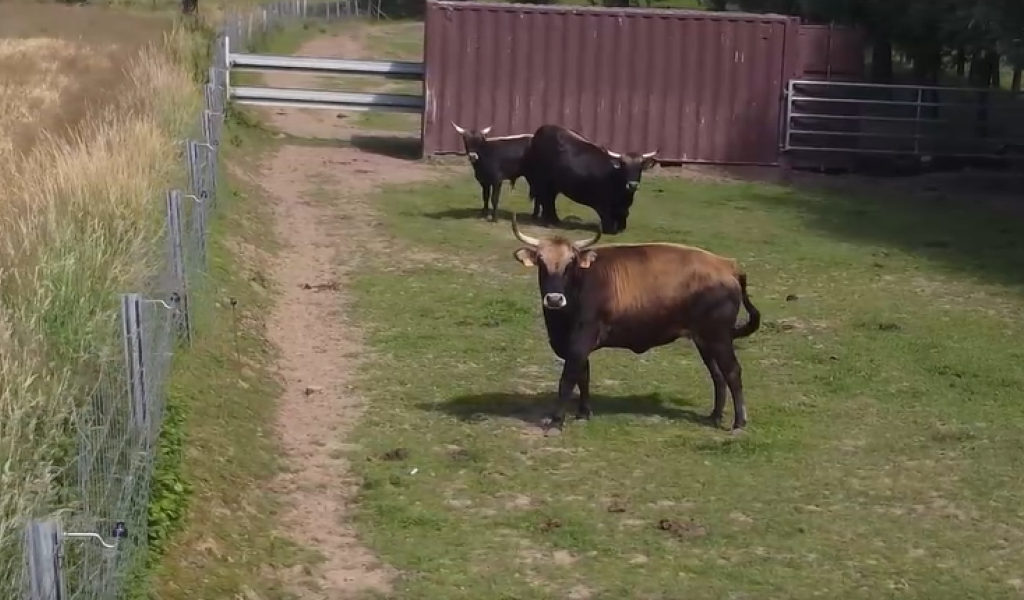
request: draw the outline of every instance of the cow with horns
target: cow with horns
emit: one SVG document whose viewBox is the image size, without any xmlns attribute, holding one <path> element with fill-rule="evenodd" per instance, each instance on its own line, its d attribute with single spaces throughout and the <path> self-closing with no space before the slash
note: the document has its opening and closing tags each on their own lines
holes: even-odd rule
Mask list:
<svg viewBox="0 0 1024 600">
<path fill-rule="evenodd" d="M 549 343 L 554 353 L 564 361 L 558 388 L 557 406 L 544 425 L 561 429 L 574 388 L 579 388 L 577 418 L 590 419 L 590 354 L 601 348 L 622 348 L 640 354 L 684 337 L 693 341 L 713 382 L 713 408 L 709 419 L 719 427 L 724 414 L 727 388 L 732 397 L 734 412 L 733 431 L 741 431 L 747 421 L 740 367 L 733 340 L 751 335 L 760 327 L 761 315 L 748 296 L 746 275 L 733 259 L 721 257 L 700 248 L 668 243 L 614 244 L 594 247 L 602 235 L 600 229 L 592 238 L 575 242 L 563 237 L 535 238 L 521 233 L 513 213 L 511 222 L 513 235 L 524 244 L 514 252 L 514 258 L 524 266 L 537 268 L 540 297 Z M 736 326 L 741 304 L 749 315 L 746 323 Z"/>
<path fill-rule="evenodd" d="M 548 124 L 540 127 L 535 131 L 528 150 L 523 158 L 522 173 L 530 185 L 530 193 L 535 202 L 535 216 L 541 210 L 546 224 L 556 225 L 560 222 L 555 207 L 555 200 L 559 193 L 578 203 L 591 207 L 599 214 L 603 234 L 618 234 L 626 229 L 628 216 L 641 180 L 643 172 L 656 164 L 657 150 L 640 154 L 629 152 L 624 154 L 616 153 L 591 142 L 578 133 L 561 126 Z"/>
<path fill-rule="evenodd" d="M 486 135 L 492 130 L 491 126 L 478 130 L 467 130 L 452 121 L 452 125 L 462 138 L 465 150 L 474 171 L 474 175 L 480 186 L 483 204 L 480 215 L 493 222 L 497 220 L 497 211 L 502 185 L 505 180 L 510 181 L 510 188 L 514 190 L 517 179 L 521 176 L 521 160 L 532 139 L 532 134 L 523 134 L 489 138 Z M 534 202 L 533 218 L 538 218 L 540 205 Z"/>
</svg>

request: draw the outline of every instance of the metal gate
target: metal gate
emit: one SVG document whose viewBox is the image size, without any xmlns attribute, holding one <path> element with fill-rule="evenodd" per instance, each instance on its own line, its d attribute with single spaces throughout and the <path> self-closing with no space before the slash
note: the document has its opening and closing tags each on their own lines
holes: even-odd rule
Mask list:
<svg viewBox="0 0 1024 600">
<path fill-rule="evenodd" d="M 1024 145 L 1024 96 L 1004 90 L 929 86 L 891 85 L 833 81 L 793 80 L 787 85 L 783 145 L 783 152 L 829 153 L 992 158 L 1004 155 L 1008 149 Z"/>
</svg>

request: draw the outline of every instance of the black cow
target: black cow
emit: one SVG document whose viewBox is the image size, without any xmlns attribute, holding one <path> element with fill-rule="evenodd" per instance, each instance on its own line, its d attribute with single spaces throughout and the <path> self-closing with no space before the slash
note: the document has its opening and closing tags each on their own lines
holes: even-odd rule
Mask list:
<svg viewBox="0 0 1024 600">
<path fill-rule="evenodd" d="M 495 221 L 503 181 L 509 180 L 511 189 L 515 188 L 516 181 L 521 175 L 521 160 L 532 139 L 532 134 L 523 134 L 489 138 L 485 137 L 492 130 L 490 126 L 480 130 L 466 130 L 452 121 L 452 125 L 461 136 L 476 179 L 481 187 L 483 205 L 480 216 Z M 539 215 L 539 204 L 535 202 L 533 215 L 536 219 Z"/>
<path fill-rule="evenodd" d="M 641 154 L 631 153 L 621 154 L 608 150 L 589 141 L 576 132 L 560 126 L 548 124 L 535 130 L 530 146 L 523 159 L 522 172 L 530 186 L 530 194 L 543 211 L 546 224 L 559 224 L 559 218 L 555 209 L 555 200 L 559 192 L 576 202 L 593 208 L 600 216 L 602 233 L 615 234 L 624 231 L 636 191 L 639 187 L 643 171 L 656 164 L 656 151 Z"/>
<path fill-rule="evenodd" d="M 622 348 L 640 354 L 683 337 L 693 340 L 711 377 L 714 391 L 714 406 L 709 418 L 719 427 L 725 409 L 726 387 L 733 398 L 735 432 L 747 424 L 740 365 L 734 349 L 734 340 L 752 335 L 760 326 L 761 315 L 748 296 L 746 276 L 734 259 L 721 257 L 699 248 L 669 243 L 617 244 L 593 247 L 601 236 L 600 229 L 592 239 L 574 242 L 563 237 L 535 238 L 522 234 L 512 214 L 512 232 L 525 245 L 514 252 L 515 259 L 525 266 L 537 268 L 540 296 L 550 347 L 564 362 L 558 388 L 558 404 L 546 424 L 561 429 L 567 406 L 576 387 L 580 390 L 577 417 L 590 418 L 590 354 L 601 348 Z M 736 324 L 741 304 L 746 310 L 749 319 L 741 327 Z"/>
</svg>

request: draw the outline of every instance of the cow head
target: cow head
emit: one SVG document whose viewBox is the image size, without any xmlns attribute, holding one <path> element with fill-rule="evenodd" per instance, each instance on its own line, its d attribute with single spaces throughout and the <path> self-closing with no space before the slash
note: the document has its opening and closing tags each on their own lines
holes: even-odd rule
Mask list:
<svg viewBox="0 0 1024 600">
<path fill-rule="evenodd" d="M 656 164 L 657 150 L 643 154 L 631 153 L 621 154 L 605 149 L 612 162 L 613 167 L 619 171 L 621 180 L 627 191 L 634 192 L 639 188 L 643 172 Z"/>
<path fill-rule="evenodd" d="M 622 190 L 622 196 L 618 196 L 618 201 L 608 208 L 609 213 L 602 216 L 602 229 L 607 233 L 618 233 L 625 230 L 633 198 L 640 185 L 642 173 L 657 163 L 656 157 L 657 151 L 640 154 L 634 153 L 621 154 L 605 149 L 606 153 L 609 157 L 614 168 L 615 180 L 612 185 Z"/>
<path fill-rule="evenodd" d="M 462 138 L 467 155 L 470 161 L 474 163 L 480 158 L 481 152 L 487 141 L 486 135 L 492 130 L 492 125 L 480 130 L 467 130 L 452 122 L 452 125 Z"/>
<path fill-rule="evenodd" d="M 513 255 L 516 260 L 525 266 L 537 268 L 540 295 L 543 309 L 556 311 L 574 307 L 580 270 L 589 268 L 597 257 L 597 253 L 590 249 L 601 237 L 600 228 L 592 238 L 574 242 L 562 237 L 539 239 L 523 234 L 518 227 L 514 212 L 511 221 L 513 235 L 525 245 L 516 250 Z"/>
</svg>

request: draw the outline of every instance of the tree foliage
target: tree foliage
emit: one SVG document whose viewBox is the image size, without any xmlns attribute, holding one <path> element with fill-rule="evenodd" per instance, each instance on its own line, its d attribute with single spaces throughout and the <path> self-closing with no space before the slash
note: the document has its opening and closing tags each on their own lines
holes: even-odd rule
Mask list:
<svg viewBox="0 0 1024 600">
<path fill-rule="evenodd" d="M 809 21 L 851 25 L 863 29 L 874 46 L 873 75 L 880 80 L 891 78 L 892 52 L 896 51 L 907 57 L 913 68 L 914 76 L 923 81 L 935 81 L 945 65 L 952 63 L 962 75 L 969 64 L 972 82 L 976 85 L 998 84 L 999 64 L 1003 61 L 1017 69 L 1016 82 L 1019 87 L 1019 71 L 1024 65 L 1024 0 L 704 0 L 707 7 L 713 10 L 736 9 L 755 12 L 770 12 L 797 15 Z"/>
</svg>

